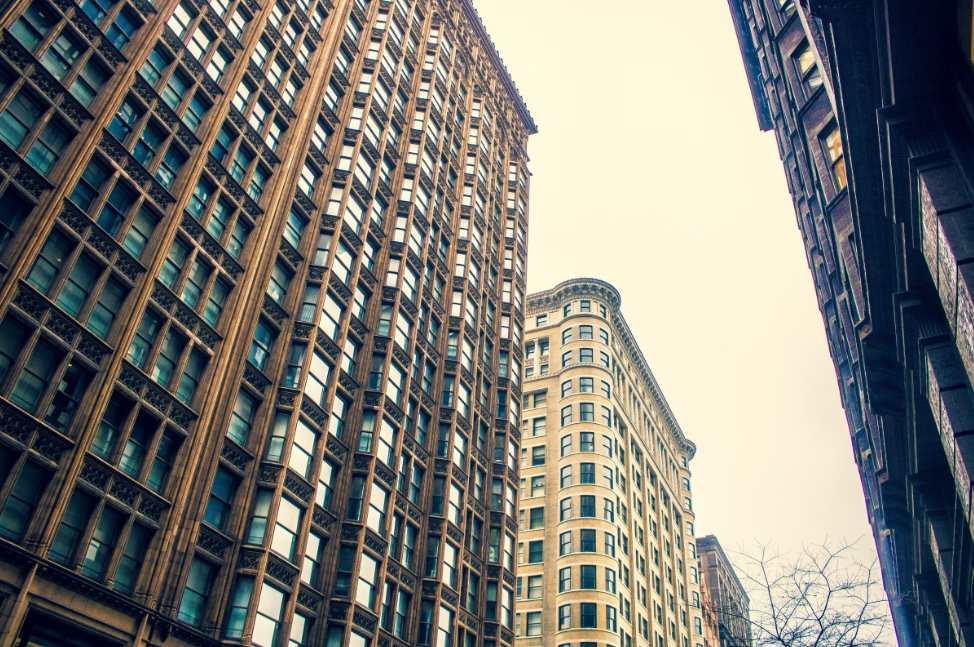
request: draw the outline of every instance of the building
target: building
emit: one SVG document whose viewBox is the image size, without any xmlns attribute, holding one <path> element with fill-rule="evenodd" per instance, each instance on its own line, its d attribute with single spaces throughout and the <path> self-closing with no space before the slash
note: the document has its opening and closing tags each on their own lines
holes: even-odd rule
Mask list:
<svg viewBox="0 0 974 647">
<path fill-rule="evenodd" d="M 775 131 L 824 321 L 900 646 L 968 644 L 972 641 L 971 557 L 974 549 L 970 500 L 972 381 L 974 366 L 971 319 L 971 219 L 974 83 L 972 63 L 972 2 L 965 0 L 847 2 L 836 0 L 728 0 L 761 128 Z"/>
<path fill-rule="evenodd" d="M 620 311 L 620 295 L 610 284 L 594 279 L 576 279 L 528 296 L 521 449 L 508 455 L 509 467 L 521 466 L 517 587 L 517 647 L 574 645 L 588 647 L 703 647 L 689 464 L 696 447 L 684 436 Z"/>
<path fill-rule="evenodd" d="M 701 594 L 703 598 L 705 624 L 717 626 L 717 640 L 720 647 L 751 647 L 753 643 L 749 614 L 749 599 L 732 565 L 715 536 L 709 535 L 696 539 L 697 552 L 699 557 L 701 581 Z"/>
<path fill-rule="evenodd" d="M 516 539 L 517 471 L 490 460 L 518 447 L 528 189 L 526 143 L 535 126 L 469 0 L 153 0 L 9 0 L 0 17 L 0 645 L 157 645 L 512 646 L 514 571 L 511 555 Z"/>
<path fill-rule="evenodd" d="M 702 576 L 700 584 L 701 607 L 703 626 L 703 643 L 704 647 L 720 647 L 720 619 L 717 612 L 717 608 L 709 591 L 705 578 Z M 698 570 L 700 570 L 700 563 L 698 558 Z"/>
</svg>

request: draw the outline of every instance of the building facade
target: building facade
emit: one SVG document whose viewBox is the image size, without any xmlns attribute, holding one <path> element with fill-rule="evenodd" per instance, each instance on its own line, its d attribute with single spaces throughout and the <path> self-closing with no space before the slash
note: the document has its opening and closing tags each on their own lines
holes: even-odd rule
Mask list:
<svg viewBox="0 0 974 647">
<path fill-rule="evenodd" d="M 505 558 L 516 542 L 517 467 L 492 461 L 518 449 L 528 189 L 526 139 L 537 129 L 468 0 L 79 0 L 14 0 L 0 3 L 0 645 L 159 645 L 496 646 L 513 644 L 514 564 Z"/>
<path fill-rule="evenodd" d="M 521 489 L 519 512 L 520 537 L 517 547 L 517 643 L 519 647 L 699 647 L 703 645 L 689 465 L 696 448 L 681 431 L 619 309 L 621 297 L 611 285 L 594 279 L 576 279 L 528 296 L 521 452 L 508 454 L 509 468 L 520 461 Z"/>
<path fill-rule="evenodd" d="M 974 64 L 972 60 L 972 3 L 967 0 L 845 2 L 837 0 L 728 0 L 761 128 L 775 131 L 823 317 L 899 643 L 904 646 L 971 644 L 974 613 L 974 586 L 970 577 L 974 544 L 971 513 L 972 419 L 974 408 L 974 304 L 971 297 L 971 209 L 974 181 Z"/>
<path fill-rule="evenodd" d="M 701 580 L 701 594 L 703 601 L 705 623 L 711 627 L 716 626 L 716 640 L 713 644 L 722 647 L 751 647 L 753 643 L 749 615 L 749 599 L 732 565 L 715 536 L 707 535 L 696 540 Z"/>
</svg>

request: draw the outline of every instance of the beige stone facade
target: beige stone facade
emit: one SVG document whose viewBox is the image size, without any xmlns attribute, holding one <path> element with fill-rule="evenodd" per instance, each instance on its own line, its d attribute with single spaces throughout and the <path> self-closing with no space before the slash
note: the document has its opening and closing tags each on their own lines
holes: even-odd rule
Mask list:
<svg viewBox="0 0 974 647">
<path fill-rule="evenodd" d="M 595 279 L 576 279 L 528 297 L 522 430 L 518 560 L 516 631 L 518 647 L 703 647 L 689 464 L 696 448 L 682 433 L 620 311 L 620 294 L 609 284 Z"/>
</svg>

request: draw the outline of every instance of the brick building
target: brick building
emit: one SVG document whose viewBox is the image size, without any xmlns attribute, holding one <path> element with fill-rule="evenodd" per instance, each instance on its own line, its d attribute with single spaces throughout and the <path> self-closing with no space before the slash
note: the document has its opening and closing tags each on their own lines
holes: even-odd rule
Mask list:
<svg viewBox="0 0 974 647">
<path fill-rule="evenodd" d="M 706 624 L 716 625 L 717 633 L 715 646 L 726 647 L 751 647 L 753 643 L 749 613 L 749 599 L 745 590 L 737 576 L 732 564 L 715 536 L 709 535 L 697 539 L 696 545 L 700 563 L 701 585 L 701 592 L 706 604 L 704 615 Z"/>
<path fill-rule="evenodd" d="M 528 178 L 526 146 L 534 124 L 469 0 L 78 0 L 13 0 L 0 6 L 0 645 L 163 645 L 492 646 L 513 644 L 514 564 L 499 556 L 516 542 L 517 466 L 491 460 L 518 450 Z"/>
</svg>

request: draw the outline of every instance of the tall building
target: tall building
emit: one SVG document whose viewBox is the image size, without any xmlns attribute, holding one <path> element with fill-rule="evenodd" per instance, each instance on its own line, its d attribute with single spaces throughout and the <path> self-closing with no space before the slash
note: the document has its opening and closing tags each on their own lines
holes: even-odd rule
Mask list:
<svg viewBox="0 0 974 647">
<path fill-rule="evenodd" d="M 753 643 L 749 615 L 749 599 L 745 590 L 738 578 L 732 564 L 715 536 L 709 535 L 697 538 L 696 543 L 700 566 L 701 584 L 701 594 L 704 599 L 704 619 L 706 624 L 717 624 L 717 638 L 719 647 L 751 647 Z"/>
<path fill-rule="evenodd" d="M 516 470 L 490 460 L 518 447 L 528 188 L 526 141 L 536 128 L 469 0 L 78 0 L 14 0 L 0 4 L 0 517 L 0 645 L 207 645 L 512 646 L 514 575 L 510 554 L 516 540 Z"/>
<path fill-rule="evenodd" d="M 621 312 L 619 294 L 610 284 L 594 279 L 574 279 L 528 297 L 520 458 L 515 450 L 506 457 L 511 470 L 521 465 L 517 586 L 517 647 L 703 647 L 689 462 L 696 448 L 683 434 Z"/>
<path fill-rule="evenodd" d="M 974 410 L 974 343 L 971 260 L 974 232 L 970 225 L 974 180 L 974 89 L 972 1 L 960 0 L 850 2 L 837 0 L 728 0 L 761 128 L 775 130 L 824 321 L 899 642 L 902 646 L 971 644 L 974 603 L 970 577 L 974 542 L 971 513 L 972 417 Z"/>
</svg>

